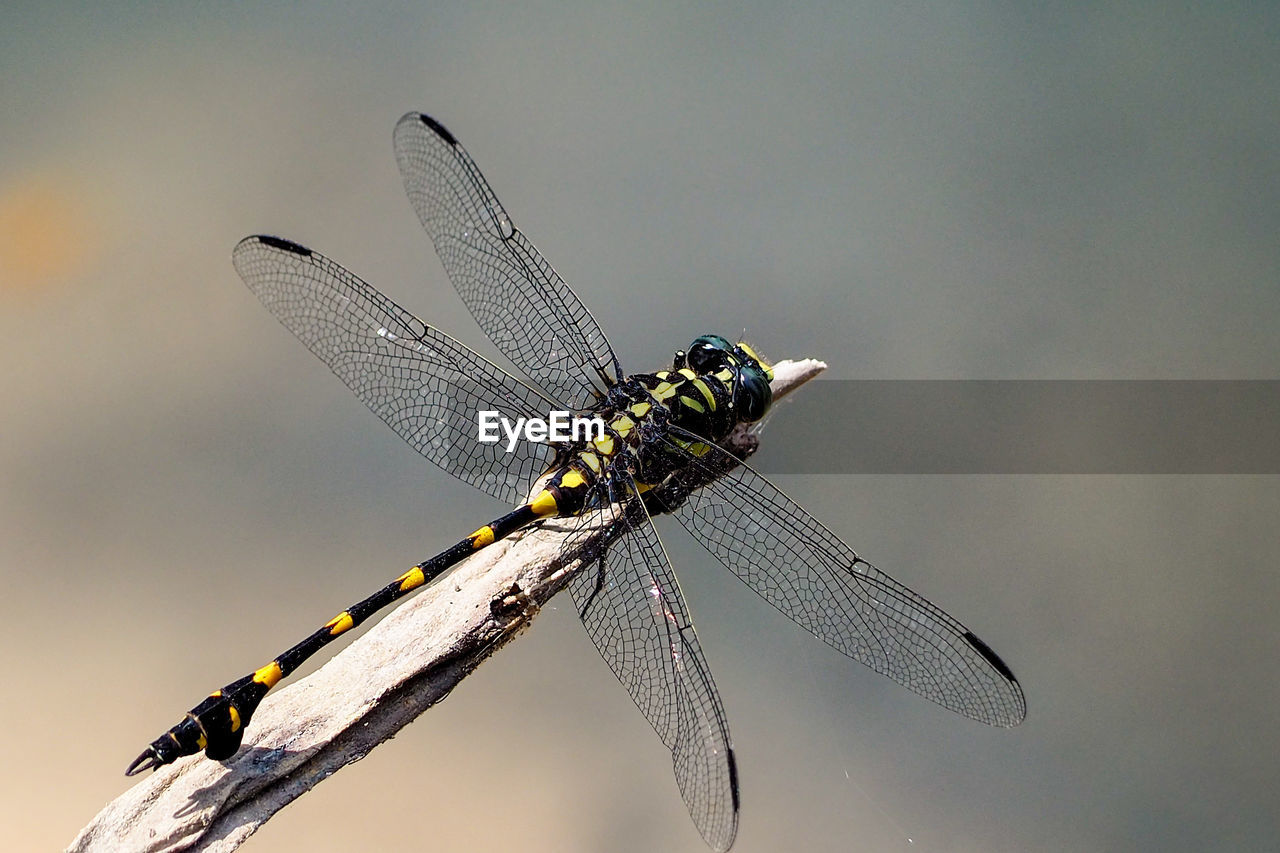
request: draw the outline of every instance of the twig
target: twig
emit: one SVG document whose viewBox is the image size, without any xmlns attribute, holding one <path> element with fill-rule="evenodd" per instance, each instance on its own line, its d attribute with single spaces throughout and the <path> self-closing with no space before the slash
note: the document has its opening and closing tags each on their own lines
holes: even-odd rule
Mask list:
<svg viewBox="0 0 1280 853">
<path fill-rule="evenodd" d="M 530 624 L 540 607 L 566 585 L 583 561 L 557 564 L 564 531 L 552 522 L 482 550 L 393 612 L 314 673 L 268 697 L 255 713 L 243 747 L 231 760 L 219 763 L 196 755 L 162 768 L 113 800 L 83 829 L 68 849 L 72 851 L 233 851 L 276 812 L 345 765 L 358 760 L 440 700 L 485 659 Z M 826 365 L 812 360 L 777 363 L 772 389 L 775 400 L 817 375 Z M 747 456 L 755 449 L 754 436 L 744 433 L 732 435 L 725 445 Z M 602 517 L 596 536 L 602 539 L 607 518 Z M 585 543 L 583 553 L 600 543 L 594 539 Z"/>
</svg>

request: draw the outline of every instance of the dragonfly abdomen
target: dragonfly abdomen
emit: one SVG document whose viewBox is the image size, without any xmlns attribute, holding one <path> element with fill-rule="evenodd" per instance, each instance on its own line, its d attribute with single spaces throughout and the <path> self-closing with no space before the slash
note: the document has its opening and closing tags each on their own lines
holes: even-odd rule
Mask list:
<svg viewBox="0 0 1280 853">
<path fill-rule="evenodd" d="M 187 714 L 184 719 L 154 741 L 130 765 L 125 774 L 132 775 L 173 762 L 178 758 L 204 751 L 208 759 L 227 760 L 239 750 L 245 728 L 270 689 L 335 639 L 363 623 L 373 614 L 438 577 L 470 555 L 544 518 L 580 514 L 590 482 L 575 467 L 567 466 L 559 469 L 529 501 L 483 526 L 448 549 L 419 564 L 363 600 L 352 605 L 266 665 L 210 694 Z"/>
</svg>

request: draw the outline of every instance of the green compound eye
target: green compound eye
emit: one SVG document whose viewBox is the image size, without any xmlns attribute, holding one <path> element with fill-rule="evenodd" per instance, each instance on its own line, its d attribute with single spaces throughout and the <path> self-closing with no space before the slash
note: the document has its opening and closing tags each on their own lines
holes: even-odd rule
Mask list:
<svg viewBox="0 0 1280 853">
<path fill-rule="evenodd" d="M 686 358 L 688 366 L 696 372 L 701 373 L 713 372 L 723 366 L 729 358 L 732 347 L 726 339 L 717 335 L 705 335 L 699 337 L 691 344 Z"/>
<path fill-rule="evenodd" d="M 691 349 L 704 345 L 717 349 L 727 351 L 732 350 L 732 345 L 722 336 L 711 334 L 701 336 L 695 340 L 691 346 Z"/>
<path fill-rule="evenodd" d="M 740 420 L 748 423 L 760 420 L 766 413 L 771 403 L 771 388 L 768 380 L 759 369 L 752 367 L 740 369 L 738 382 L 734 394 L 734 404 Z"/>
</svg>

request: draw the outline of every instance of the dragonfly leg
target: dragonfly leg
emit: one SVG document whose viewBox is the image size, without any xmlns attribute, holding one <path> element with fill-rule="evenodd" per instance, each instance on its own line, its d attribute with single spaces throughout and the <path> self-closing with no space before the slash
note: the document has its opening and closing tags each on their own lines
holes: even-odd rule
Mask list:
<svg viewBox="0 0 1280 853">
<path fill-rule="evenodd" d="M 579 610 L 579 617 L 585 619 L 593 603 L 598 595 L 602 591 L 606 577 L 606 567 L 605 554 L 602 553 L 597 561 L 596 572 L 596 578 L 594 586 L 591 592 L 583 603 Z"/>
</svg>

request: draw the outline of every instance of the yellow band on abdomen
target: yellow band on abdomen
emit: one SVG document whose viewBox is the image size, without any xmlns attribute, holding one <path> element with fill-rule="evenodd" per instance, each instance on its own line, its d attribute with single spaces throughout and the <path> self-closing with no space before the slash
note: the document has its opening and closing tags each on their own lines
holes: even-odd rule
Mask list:
<svg viewBox="0 0 1280 853">
<path fill-rule="evenodd" d="M 530 503 L 530 508 L 537 517 L 545 517 L 555 515 L 558 511 L 558 507 L 555 496 L 548 490 L 543 489 Z"/>
<path fill-rule="evenodd" d="M 487 525 L 472 533 L 468 538 L 471 540 L 471 547 L 474 549 L 482 548 L 490 544 L 494 541 L 494 532 L 491 526 Z"/>
<path fill-rule="evenodd" d="M 400 587 L 401 592 L 406 592 L 423 584 L 425 579 L 423 572 L 418 566 L 402 575 L 399 579 Z"/>
<path fill-rule="evenodd" d="M 283 676 L 283 672 L 277 662 L 273 661 L 254 672 L 253 681 L 264 685 L 270 688 L 280 681 Z"/>
<path fill-rule="evenodd" d="M 351 615 L 345 611 L 340 614 L 328 622 L 325 626 L 329 631 L 330 635 L 336 636 L 348 630 L 353 627 L 354 623 Z"/>
</svg>

